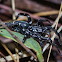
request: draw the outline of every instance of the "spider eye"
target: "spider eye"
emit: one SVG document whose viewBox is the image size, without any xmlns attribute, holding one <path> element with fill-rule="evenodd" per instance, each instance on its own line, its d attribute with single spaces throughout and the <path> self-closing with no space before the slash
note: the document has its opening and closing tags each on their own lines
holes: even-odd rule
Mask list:
<svg viewBox="0 0 62 62">
<path fill-rule="evenodd" d="M 24 31 L 25 31 L 25 29 L 21 29 Z"/>
<path fill-rule="evenodd" d="M 21 24 L 22 23 L 19 23 L 19 27 Z"/>
<path fill-rule="evenodd" d="M 26 24 L 23 25 L 26 26 Z"/>
</svg>

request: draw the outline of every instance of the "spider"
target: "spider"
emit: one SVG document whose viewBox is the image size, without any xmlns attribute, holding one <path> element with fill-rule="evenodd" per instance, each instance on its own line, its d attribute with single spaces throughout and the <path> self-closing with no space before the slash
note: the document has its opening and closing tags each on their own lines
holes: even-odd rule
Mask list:
<svg viewBox="0 0 62 62">
<path fill-rule="evenodd" d="M 8 27 L 13 31 L 19 32 L 24 35 L 24 37 L 22 41 L 24 44 L 26 40 L 26 39 L 30 37 L 34 38 L 37 42 L 38 40 L 40 44 L 42 49 L 43 49 L 43 45 L 44 41 L 47 41 L 51 46 L 51 44 L 56 47 L 60 55 L 62 56 L 60 51 L 57 45 L 58 44 L 53 43 L 55 42 L 52 43 L 50 31 L 51 30 L 53 30 L 58 36 L 58 38 L 60 39 L 60 35 L 59 34 L 55 29 L 50 26 L 45 26 L 47 27 L 43 26 L 40 26 L 42 25 L 38 23 L 41 22 L 39 23 L 43 22 L 43 20 L 39 20 L 37 23 L 37 25 L 32 25 L 32 23 L 30 15 L 25 13 L 19 13 L 16 18 L 17 20 L 19 16 L 24 15 L 22 16 L 27 16 L 28 20 L 29 21 L 17 21 L 5 23 L 6 26 L 7 24 L 7 28 Z M 62 49 L 62 45 L 61 45 L 59 40 L 58 41 L 58 42 Z M 47 37 L 49 36 L 45 37 L 47 34 L 50 35 L 49 37 Z M 48 20 L 45 21 L 47 21 L 51 24 Z"/>
</svg>

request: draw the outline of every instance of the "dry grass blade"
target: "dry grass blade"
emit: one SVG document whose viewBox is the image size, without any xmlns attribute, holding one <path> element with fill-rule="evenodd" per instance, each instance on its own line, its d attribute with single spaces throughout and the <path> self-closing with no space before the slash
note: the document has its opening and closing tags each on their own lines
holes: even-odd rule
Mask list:
<svg viewBox="0 0 62 62">
<path fill-rule="evenodd" d="M 58 25 L 58 24 L 61 12 L 62 6 L 62 1 L 61 4 L 58 17 L 57 18 L 57 22 L 55 28 L 56 30 Z M 50 48 L 47 60 L 47 62 L 49 62 L 50 53 L 51 53 L 52 46 L 51 44 Z M 55 34 L 54 32 L 52 39 L 53 42 L 54 40 L 54 38 Z"/>
<path fill-rule="evenodd" d="M 58 14 L 59 11 L 57 10 L 52 11 L 42 12 L 41 12 L 33 14 L 33 15 L 40 16 L 46 16 L 51 15 Z"/>
<path fill-rule="evenodd" d="M 15 0 L 11 0 L 12 4 L 12 17 L 14 21 L 16 19 L 15 14 Z"/>
<path fill-rule="evenodd" d="M 14 61 L 15 62 L 16 62 L 16 61 L 11 52 L 6 46 L 5 44 L 1 42 L 2 45 L 10 55 Z"/>
</svg>

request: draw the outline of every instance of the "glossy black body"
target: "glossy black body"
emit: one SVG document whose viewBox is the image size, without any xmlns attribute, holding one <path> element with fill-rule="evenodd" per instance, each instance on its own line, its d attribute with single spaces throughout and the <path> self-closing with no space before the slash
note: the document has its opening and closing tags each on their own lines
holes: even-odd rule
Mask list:
<svg viewBox="0 0 62 62">
<path fill-rule="evenodd" d="M 35 40 L 39 41 L 39 42 L 41 46 L 42 49 L 43 47 L 43 42 L 46 41 L 51 45 L 51 44 L 56 47 L 60 55 L 62 56 L 58 47 L 55 43 L 52 43 L 50 32 L 52 29 L 58 36 L 58 37 L 60 40 L 60 35 L 59 34 L 55 29 L 50 26 L 46 26 L 45 28 L 45 26 L 41 26 L 41 23 L 40 25 L 38 20 L 37 25 L 32 25 L 32 23 L 31 19 L 29 15 L 24 13 L 19 13 L 17 17 L 16 16 L 16 20 L 19 16 L 24 15 L 22 16 L 27 16 L 28 20 L 29 21 L 18 21 L 5 23 L 6 26 L 7 24 L 7 28 L 8 27 L 13 31 L 19 32 L 24 35 L 23 41 L 21 42 L 25 43 L 26 39 L 30 37 L 34 38 Z M 62 43 L 61 45 L 59 40 L 58 39 L 58 42 L 62 49 Z M 46 36 L 48 37 L 45 37 L 48 33 L 49 36 L 50 37 Z M 44 20 L 40 20 L 40 24 L 42 21 Z M 48 22 L 50 23 L 49 20 Z"/>
</svg>

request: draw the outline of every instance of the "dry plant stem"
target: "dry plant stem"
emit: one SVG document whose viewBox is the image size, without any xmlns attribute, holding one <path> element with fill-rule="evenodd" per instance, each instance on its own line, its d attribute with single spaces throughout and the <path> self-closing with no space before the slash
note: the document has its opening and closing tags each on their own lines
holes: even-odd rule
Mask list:
<svg viewBox="0 0 62 62">
<path fill-rule="evenodd" d="M 61 12 L 62 6 L 62 1 L 61 4 L 58 17 L 57 18 L 57 22 L 55 28 L 56 30 L 58 25 L 58 24 Z M 52 46 L 51 44 L 50 48 L 47 60 L 47 62 L 49 61 L 50 54 L 51 52 Z M 54 40 L 54 38 L 55 34 L 54 32 L 52 39 L 53 42 Z"/>
<path fill-rule="evenodd" d="M 16 62 L 16 61 L 11 52 L 6 46 L 5 44 L 1 42 L 2 45 L 10 55 L 14 61 L 15 62 Z"/>
<path fill-rule="evenodd" d="M 48 47 L 49 47 L 49 43 L 48 43 L 44 46 L 43 50 L 43 54 Z M 62 29 L 62 26 L 60 26 L 61 27 L 57 30 L 58 34 Z M 54 37 L 55 39 L 56 35 L 56 33 Z M 52 39 L 52 38 L 51 37 L 51 39 Z"/>
<path fill-rule="evenodd" d="M 4 54 L 0 52 L 0 56 L 1 56 L 6 60 L 4 61 L 9 62 L 5 57 L 5 55 Z"/>
<path fill-rule="evenodd" d="M 57 10 L 52 11 L 42 12 L 41 12 L 33 14 L 33 15 L 40 16 L 46 16 L 51 15 L 58 14 L 59 11 Z"/>
<path fill-rule="evenodd" d="M 17 40 L 20 45 L 30 54 L 36 59 L 37 59 L 37 56 L 28 48 L 17 38 L 19 37 L 17 37 L 12 33 L 10 29 L 8 29 L 4 23 L 0 20 L 1 25 L 11 34 L 13 38 Z"/>
<path fill-rule="evenodd" d="M 11 0 L 12 8 L 12 16 L 13 20 L 17 19 L 15 17 L 15 0 Z"/>
<path fill-rule="evenodd" d="M 57 17 L 52 26 L 53 28 L 55 26 L 57 22 Z M 60 19 L 62 15 L 62 14 L 62 11 L 59 17 Z"/>
</svg>

